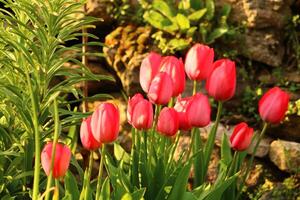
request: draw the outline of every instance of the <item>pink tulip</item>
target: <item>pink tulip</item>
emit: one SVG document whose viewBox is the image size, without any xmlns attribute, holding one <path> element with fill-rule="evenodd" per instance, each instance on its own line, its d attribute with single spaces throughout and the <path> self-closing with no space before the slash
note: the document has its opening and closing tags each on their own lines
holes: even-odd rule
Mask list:
<svg viewBox="0 0 300 200">
<path fill-rule="evenodd" d="M 68 169 L 71 157 L 71 152 L 68 146 L 58 143 L 56 145 L 54 163 L 52 171 L 52 176 L 55 178 L 59 178 L 64 176 Z M 48 142 L 44 147 L 41 154 L 41 163 L 44 170 L 47 176 L 49 176 L 50 172 L 51 165 L 52 153 L 53 142 Z"/>
<path fill-rule="evenodd" d="M 151 102 L 157 104 L 162 104 L 160 105 L 166 104 L 169 102 L 172 96 L 173 86 L 172 80 L 170 76 L 167 73 L 163 72 L 159 72 L 154 78 L 151 83 L 150 88 L 148 93 L 148 97 Z"/>
<path fill-rule="evenodd" d="M 251 143 L 252 138 L 253 134 L 253 128 L 247 127 L 249 126 L 245 123 L 243 122 L 235 126 L 233 133 L 230 138 L 231 146 L 234 150 L 241 151 L 243 151 L 247 149 Z"/>
<path fill-rule="evenodd" d="M 93 150 L 97 149 L 101 147 L 101 143 L 96 140 L 95 139 L 92 133 L 91 128 L 91 116 L 87 117 L 89 118 L 83 119 L 83 120 L 81 124 L 80 130 L 80 134 L 81 142 L 84 148 L 88 150 Z"/>
<path fill-rule="evenodd" d="M 154 52 L 150 52 L 143 60 L 140 69 L 140 73 L 139 77 L 141 86 L 143 90 L 147 93 L 149 90 L 150 84 L 155 75 L 159 72 L 160 64 L 162 58 L 161 55 L 158 54 Z"/>
<path fill-rule="evenodd" d="M 289 95 L 278 87 L 275 87 L 271 89 L 266 93 L 262 97 L 259 102 L 259 111 L 261 118 L 265 121 L 273 124 L 277 124 L 281 122 L 284 118 L 286 112 L 288 108 L 289 99 Z"/>
<path fill-rule="evenodd" d="M 197 43 L 189 50 L 186 56 L 185 65 L 185 70 L 188 76 L 191 80 L 195 80 L 200 81 L 208 78 L 211 73 L 213 69 L 214 49 L 207 46 Z"/>
<path fill-rule="evenodd" d="M 134 110 L 133 108 L 132 124 L 135 128 L 140 130 L 142 129 L 146 130 L 151 128 L 152 127 L 153 117 L 153 109 L 152 104 L 148 101 L 144 99 L 143 99 L 135 105 Z"/>
<path fill-rule="evenodd" d="M 132 120 L 133 110 L 136 104 L 143 100 L 145 98 L 139 93 L 135 94 L 132 98 L 129 98 L 128 102 L 127 111 L 127 115 L 128 123 L 132 125 Z"/>
<path fill-rule="evenodd" d="M 216 100 L 220 101 L 224 101 L 228 100 L 233 97 L 235 92 L 236 86 L 236 70 L 235 63 L 232 61 L 228 59 L 223 59 L 216 61 L 214 64 L 214 69 L 210 76 L 208 78 L 206 84 L 206 91 L 207 89 L 209 95 L 213 97 Z"/>
<path fill-rule="evenodd" d="M 166 136 L 174 136 L 178 130 L 179 126 L 179 121 L 177 113 L 174 108 L 164 107 L 166 108 L 163 108 L 159 115 L 158 119 L 157 130 L 157 131 Z"/>
<path fill-rule="evenodd" d="M 175 110 L 177 111 L 179 120 L 179 129 L 182 130 L 190 130 L 192 127 L 188 119 L 188 116 L 186 111 L 189 104 L 192 98 L 191 97 L 181 98 L 181 96 L 180 95 L 177 99 L 176 103 L 174 107 Z"/>
<path fill-rule="evenodd" d="M 211 110 L 211 108 L 208 97 L 202 94 L 198 93 L 192 97 L 192 98 L 187 108 L 187 112 L 188 120 L 192 126 L 197 127 L 203 127 L 207 126 L 210 122 Z"/>
<path fill-rule="evenodd" d="M 108 143 L 112 142 L 116 140 L 118 136 L 120 123 L 120 116 L 118 108 L 113 104 L 111 103 L 106 103 L 108 102 L 100 104 L 100 105 L 94 112 L 92 115 L 91 123 L 91 127 L 94 138 L 99 142 L 104 143 Z"/>
<path fill-rule="evenodd" d="M 166 56 L 168 57 L 164 57 L 161 62 L 161 66 L 160 71 L 165 72 L 170 76 L 173 82 L 173 92 L 172 96 L 175 97 L 182 93 L 184 91 L 185 87 L 185 77 L 184 66 L 182 60 L 183 59 L 177 59 L 176 57 L 172 56 Z"/>
</svg>

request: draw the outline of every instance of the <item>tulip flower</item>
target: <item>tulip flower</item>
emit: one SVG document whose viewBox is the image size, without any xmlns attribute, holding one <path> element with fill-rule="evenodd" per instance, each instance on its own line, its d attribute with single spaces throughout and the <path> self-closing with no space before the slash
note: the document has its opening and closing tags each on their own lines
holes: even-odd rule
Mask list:
<svg viewBox="0 0 300 200">
<path fill-rule="evenodd" d="M 184 91 L 185 87 L 185 77 L 184 66 L 182 60 L 183 59 L 177 59 L 176 57 L 172 56 L 168 56 L 164 58 L 163 58 L 161 62 L 160 71 L 165 72 L 171 77 L 173 84 L 173 92 L 172 96 L 175 97 L 176 97 Z"/>
<path fill-rule="evenodd" d="M 192 80 L 200 81 L 208 78 L 211 73 L 213 69 L 214 49 L 207 46 L 198 43 L 193 46 L 188 52 L 186 56 L 185 63 L 185 70 L 187 74 L 188 77 Z"/>
<path fill-rule="evenodd" d="M 262 119 L 267 122 L 274 124 L 276 124 L 280 123 L 283 119 L 288 108 L 289 99 L 289 95 L 278 87 L 275 87 L 271 89 L 266 93 L 262 97 L 259 102 L 259 113 Z"/>
<path fill-rule="evenodd" d="M 214 64 L 214 69 L 211 74 L 208 78 L 206 84 L 206 91 L 207 89 L 209 95 L 213 97 L 216 100 L 220 101 L 224 101 L 228 100 L 233 97 L 235 92 L 236 86 L 236 70 L 235 63 L 232 61 L 228 59 L 223 59 L 216 61 Z"/>
<path fill-rule="evenodd" d="M 157 127 L 157 131 L 166 136 L 174 136 L 178 130 L 179 126 L 179 121 L 177 113 L 175 109 L 173 108 L 172 108 L 167 107 L 163 108 L 159 115 L 158 120 Z"/>
<path fill-rule="evenodd" d="M 80 130 L 80 134 L 81 142 L 84 148 L 88 150 L 93 150 L 97 149 L 101 147 L 101 143 L 96 140 L 95 139 L 92 133 L 91 128 L 91 116 L 89 116 L 89 117 L 83 120 L 81 124 Z"/>
<path fill-rule="evenodd" d="M 147 130 L 145 129 L 149 129 L 152 127 L 153 117 L 153 108 L 151 103 L 147 100 L 143 99 L 134 106 L 132 118 L 132 124 L 135 128 L 140 130 L 142 129 Z"/>
<path fill-rule="evenodd" d="M 140 69 L 140 73 L 139 77 L 141 86 L 143 90 L 147 93 L 148 93 L 150 85 L 151 82 L 155 75 L 159 72 L 160 64 L 162 58 L 161 55 L 158 54 L 154 52 L 150 52 L 143 60 Z"/>
<path fill-rule="evenodd" d="M 211 108 L 208 97 L 205 95 L 198 93 L 191 98 L 191 99 L 186 112 L 187 112 L 188 120 L 192 126 L 197 127 L 203 127 L 207 126 L 210 122 L 211 110 Z"/>
<path fill-rule="evenodd" d="M 181 96 L 179 96 L 175 104 L 174 109 L 177 111 L 179 120 L 179 129 L 182 130 L 190 130 L 192 127 L 189 120 L 188 119 L 187 113 L 186 111 L 189 104 L 191 100 L 191 97 L 181 98 Z"/>
<path fill-rule="evenodd" d="M 151 83 L 148 94 L 148 97 L 151 102 L 157 104 L 162 104 L 160 105 L 166 104 L 169 102 L 172 96 L 173 86 L 172 80 L 170 76 L 165 72 L 159 72 L 154 78 Z"/>
<path fill-rule="evenodd" d="M 116 140 L 118 136 L 120 123 L 120 117 L 118 108 L 113 104 L 111 103 L 106 102 L 101 104 L 100 105 L 94 112 L 92 115 L 91 122 L 91 127 L 94 138 L 99 142 L 104 143 L 108 143 L 112 142 Z"/>
<path fill-rule="evenodd" d="M 52 171 L 52 176 L 55 178 L 59 178 L 64 176 L 68 169 L 71 157 L 71 152 L 68 146 L 58 143 L 56 145 L 54 163 Z M 49 176 L 50 172 L 52 156 L 52 152 L 53 142 L 48 142 L 44 147 L 41 154 L 41 163 L 44 170 L 47 176 Z"/>
<path fill-rule="evenodd" d="M 243 122 L 235 126 L 233 133 L 230 137 L 230 139 L 231 147 L 235 150 L 239 151 L 243 151 L 247 149 L 251 143 L 252 138 L 253 134 L 253 128 L 247 127 L 249 126 L 245 123 Z"/>
<path fill-rule="evenodd" d="M 144 97 L 139 93 L 135 94 L 132 98 L 129 98 L 127 108 L 127 115 L 128 123 L 132 125 L 132 120 L 133 110 L 136 104 L 140 102 L 140 101 L 144 99 Z"/>
</svg>

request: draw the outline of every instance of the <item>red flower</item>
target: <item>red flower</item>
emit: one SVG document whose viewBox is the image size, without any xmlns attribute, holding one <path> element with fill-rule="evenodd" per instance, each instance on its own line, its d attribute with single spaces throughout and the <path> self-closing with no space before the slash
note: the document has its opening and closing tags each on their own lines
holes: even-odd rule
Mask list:
<svg viewBox="0 0 300 200">
<path fill-rule="evenodd" d="M 186 56 L 185 63 L 185 70 L 188 76 L 191 80 L 195 80 L 200 81 L 208 78 L 211 73 L 213 69 L 214 49 L 207 46 L 198 43 L 193 46 L 188 52 Z"/>
<path fill-rule="evenodd" d="M 179 126 L 179 121 L 177 113 L 174 108 L 170 108 L 167 107 L 163 108 L 159 115 L 158 119 L 157 130 L 157 131 L 166 136 L 174 136 L 178 130 Z"/>
<path fill-rule="evenodd" d="M 233 133 L 230 138 L 231 146 L 234 150 L 241 151 L 246 150 L 249 146 L 251 143 L 252 138 L 253 134 L 253 128 L 247 127 L 249 126 L 245 123 L 243 122 L 235 126 Z"/>
<path fill-rule="evenodd" d="M 233 97 L 235 92 L 236 86 L 236 70 L 235 63 L 232 61 L 228 59 L 223 59 L 216 61 L 214 64 L 214 69 L 210 76 L 208 78 L 206 84 L 206 89 L 208 92 L 208 94 L 218 101 L 224 101 L 228 100 Z"/>
<path fill-rule="evenodd" d="M 203 127 L 207 126 L 210 122 L 211 109 L 208 97 L 202 94 L 198 93 L 197 92 L 191 99 L 189 104 L 187 108 L 187 112 L 188 120 L 192 126 L 197 127 Z"/>
<path fill-rule="evenodd" d="M 144 97 L 139 93 L 135 94 L 132 98 L 129 98 L 127 108 L 127 115 L 128 123 L 132 125 L 132 122 L 133 110 L 136 104 L 140 102 L 140 101 L 144 99 Z"/>
<path fill-rule="evenodd" d="M 68 169 L 71 157 L 71 152 L 68 146 L 62 144 L 56 143 L 54 163 L 52 171 L 52 176 L 55 178 L 59 178 L 64 176 Z M 44 170 L 47 176 L 49 176 L 51 166 L 52 152 L 53 142 L 48 142 L 44 147 L 41 154 L 41 163 Z"/>
<path fill-rule="evenodd" d="M 145 129 L 149 129 L 152 127 L 153 117 L 153 109 L 152 104 L 148 101 L 144 99 L 143 99 L 135 105 L 134 110 L 133 108 L 132 124 L 135 128 L 140 130 L 142 129 L 147 130 Z"/>
<path fill-rule="evenodd" d="M 188 119 L 188 116 L 186 111 L 188 106 L 191 101 L 192 97 L 181 98 L 181 96 L 178 96 L 176 103 L 174 107 L 175 110 L 177 111 L 179 120 L 179 129 L 182 130 L 190 130 L 192 127 Z"/>
<path fill-rule="evenodd" d="M 150 88 L 148 92 L 148 97 L 151 102 L 157 104 L 167 104 L 171 98 L 172 97 L 173 85 L 171 77 L 166 73 L 164 72 L 159 72 L 154 78 L 151 83 Z"/>
<path fill-rule="evenodd" d="M 289 95 L 278 87 L 275 87 L 271 89 L 266 93 L 262 97 L 259 102 L 259 112 L 262 119 L 267 122 L 275 124 L 280 123 L 283 119 L 288 108 L 289 99 Z"/>
<path fill-rule="evenodd" d="M 118 108 L 114 105 L 115 104 L 105 102 L 105 103 L 100 104 L 100 106 L 96 109 L 92 115 L 91 123 L 91 127 L 94 138 L 99 142 L 104 143 L 108 143 L 112 142 L 116 140 L 118 136 L 120 123 L 120 117 Z"/>
<path fill-rule="evenodd" d="M 89 116 L 89 117 L 83 120 L 81 124 L 80 130 L 80 134 L 81 142 L 84 148 L 88 150 L 94 150 L 99 148 L 100 146 L 101 148 L 101 143 L 96 140 L 95 139 L 92 133 L 91 128 L 91 116 Z"/>
<path fill-rule="evenodd" d="M 177 59 L 176 57 L 172 56 L 166 56 L 168 57 L 164 57 L 161 62 L 161 67 L 160 71 L 165 72 L 171 77 L 173 84 L 173 92 L 172 96 L 175 97 L 182 93 L 184 91 L 185 87 L 185 75 L 184 68 L 183 64 L 182 59 Z"/>
<path fill-rule="evenodd" d="M 140 73 L 139 77 L 141 86 L 143 90 L 147 93 L 149 90 L 150 84 L 155 75 L 159 72 L 160 64 L 162 58 L 161 55 L 158 54 L 154 52 L 150 52 L 143 60 L 140 69 Z"/>
</svg>

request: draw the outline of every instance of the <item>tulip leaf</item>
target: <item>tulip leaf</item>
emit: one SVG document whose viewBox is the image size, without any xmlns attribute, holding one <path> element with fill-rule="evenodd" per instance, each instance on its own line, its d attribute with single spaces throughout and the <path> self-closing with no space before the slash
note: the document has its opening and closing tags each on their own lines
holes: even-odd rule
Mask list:
<svg viewBox="0 0 300 200">
<path fill-rule="evenodd" d="M 109 177 L 106 177 L 106 178 L 103 183 L 100 195 L 100 200 L 104 200 L 111 199 L 110 194 L 110 184 Z"/>
<path fill-rule="evenodd" d="M 225 133 L 224 133 L 222 138 L 221 151 L 221 159 L 224 164 L 228 167 L 231 162 L 232 162 L 232 158 L 231 149 L 227 134 Z"/>
<path fill-rule="evenodd" d="M 176 178 L 175 183 L 174 183 L 171 191 L 167 199 L 170 200 L 176 199 L 178 200 L 182 200 L 186 191 L 186 188 L 190 172 L 190 170 L 192 162 L 189 162 L 183 167 Z"/>
<path fill-rule="evenodd" d="M 206 174 L 204 174 L 203 166 L 204 162 L 204 158 L 202 146 L 203 146 L 200 136 L 200 133 L 198 128 L 197 127 L 194 131 L 194 136 L 195 142 L 193 146 L 193 155 L 195 156 L 194 159 L 194 168 L 198 170 L 194 170 L 195 172 L 194 182 L 193 186 L 196 187 L 200 185 L 201 185 L 204 180 Z M 200 148 L 202 149 L 199 149 Z"/>
<path fill-rule="evenodd" d="M 199 10 L 195 12 L 194 12 L 188 16 L 188 19 L 191 21 L 197 22 L 198 21 L 204 16 L 207 11 L 207 10 L 208 9 L 204 8 Z"/>
<path fill-rule="evenodd" d="M 120 144 L 114 143 L 114 154 L 116 159 L 120 162 L 125 162 L 123 163 L 129 164 L 130 162 L 130 157 L 128 153 L 122 148 Z"/>
<path fill-rule="evenodd" d="M 66 174 L 65 179 L 64 177 L 65 194 L 64 199 L 79 199 L 79 195 L 80 195 L 77 185 L 77 181 L 73 175 L 69 170 Z"/>
<path fill-rule="evenodd" d="M 146 188 L 141 188 L 141 189 L 134 191 L 131 195 L 133 200 L 139 200 L 143 199 L 143 197 L 146 191 Z"/>
<path fill-rule="evenodd" d="M 185 192 L 183 196 L 183 199 L 186 200 L 197 200 L 197 198 L 193 193 L 189 192 Z"/>
</svg>

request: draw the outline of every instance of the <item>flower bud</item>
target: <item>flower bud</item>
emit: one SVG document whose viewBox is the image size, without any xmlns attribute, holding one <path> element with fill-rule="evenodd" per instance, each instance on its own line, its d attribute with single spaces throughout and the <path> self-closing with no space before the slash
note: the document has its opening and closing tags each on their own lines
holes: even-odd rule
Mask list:
<svg viewBox="0 0 300 200">
<path fill-rule="evenodd" d="M 253 134 L 253 128 L 247 127 L 249 126 L 245 123 L 243 122 L 235 126 L 233 133 L 230 138 L 231 146 L 234 150 L 241 151 L 243 151 L 247 149 L 251 143 L 252 138 Z"/>
<path fill-rule="evenodd" d="M 179 126 L 179 121 L 177 113 L 174 108 L 164 107 L 166 108 L 163 108 L 159 115 L 158 119 L 157 130 L 159 132 L 163 135 L 168 136 L 174 136 L 178 130 Z"/>
<path fill-rule="evenodd" d="M 132 124 L 135 128 L 140 130 L 142 129 L 146 130 L 151 128 L 152 127 L 153 117 L 153 108 L 151 103 L 147 100 L 144 99 L 142 100 L 136 104 L 133 110 Z"/>
<path fill-rule="evenodd" d="M 80 136 L 81 142 L 84 148 L 88 150 L 95 150 L 101 147 L 101 143 L 96 140 L 95 139 L 92 133 L 91 128 L 91 116 L 87 117 L 89 118 L 83 119 L 83 120 L 81 124 L 80 131 Z"/>
<path fill-rule="evenodd" d="M 188 121 L 188 116 L 186 111 L 189 104 L 192 98 L 192 97 L 181 98 L 181 96 L 178 96 L 177 100 L 175 104 L 174 109 L 177 111 L 179 120 L 179 129 L 182 130 L 190 130 L 192 127 L 189 120 Z"/>
<path fill-rule="evenodd" d="M 170 76 L 167 73 L 163 72 L 159 72 L 154 78 L 151 83 L 150 88 L 148 93 L 148 97 L 151 102 L 157 104 L 164 105 L 162 104 L 167 104 L 170 100 L 172 96 L 173 86 L 172 80 Z"/>
<path fill-rule="evenodd" d="M 140 102 L 140 101 L 144 99 L 144 97 L 139 93 L 135 94 L 132 98 L 129 98 L 127 108 L 127 115 L 128 123 L 132 125 L 132 120 L 133 110 L 136 104 Z"/>
</svg>

